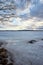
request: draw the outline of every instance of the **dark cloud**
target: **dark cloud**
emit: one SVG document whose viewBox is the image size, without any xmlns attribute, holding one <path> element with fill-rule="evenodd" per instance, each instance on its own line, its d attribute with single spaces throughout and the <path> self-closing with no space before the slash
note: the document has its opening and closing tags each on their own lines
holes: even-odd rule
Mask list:
<svg viewBox="0 0 43 65">
<path fill-rule="evenodd" d="M 11 15 L 14 15 L 20 17 L 21 19 L 28 19 L 31 16 L 31 17 L 39 17 L 39 18 L 43 18 L 43 3 L 42 4 L 40 0 L 4 0 L 4 1 L 3 0 L 0 0 L 0 16 L 3 15 L 7 14 L 10 15 L 11 14 Z M 21 14 L 26 9 L 28 9 L 28 11 L 25 12 L 25 13 Z M 19 12 L 18 9 L 21 11 L 20 15 L 18 16 L 18 13 Z M 28 8 L 29 4 L 31 4 L 30 9 Z M 29 13 L 29 10 L 30 10 L 30 13 Z M 23 9 L 24 9 L 24 10 Z M 23 11 L 22 10 L 23 10 Z M 16 12 L 17 11 L 17 12 Z M 30 14 L 30 15 L 29 15 Z"/>
</svg>

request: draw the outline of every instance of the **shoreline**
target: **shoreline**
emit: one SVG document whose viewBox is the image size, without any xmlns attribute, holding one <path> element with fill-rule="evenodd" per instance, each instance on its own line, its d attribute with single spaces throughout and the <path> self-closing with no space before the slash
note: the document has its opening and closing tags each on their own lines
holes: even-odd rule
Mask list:
<svg viewBox="0 0 43 65">
<path fill-rule="evenodd" d="M 3 31 L 1 32 L 6 31 L 13 31 L 11 32 L 16 31 L 43 31 L 43 30 L 0 30 L 0 32 Z"/>
</svg>

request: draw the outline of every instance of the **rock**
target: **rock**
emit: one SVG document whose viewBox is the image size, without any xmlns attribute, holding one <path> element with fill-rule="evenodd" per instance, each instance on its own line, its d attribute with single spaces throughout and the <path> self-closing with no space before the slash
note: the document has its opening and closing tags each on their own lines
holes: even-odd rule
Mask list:
<svg viewBox="0 0 43 65">
<path fill-rule="evenodd" d="M 7 53 L 7 50 L 3 48 L 0 48 L 0 53 L 4 53 L 3 52 Z"/>
<path fill-rule="evenodd" d="M 0 47 L 1 47 L 7 44 L 7 42 L 0 40 Z"/>
<path fill-rule="evenodd" d="M 2 65 L 1 63 L 0 65 Z"/>
<path fill-rule="evenodd" d="M 0 48 L 3 44 L 4 43 L 0 41 Z"/>
<path fill-rule="evenodd" d="M 8 49 L 2 48 L 0 48 L 0 65 L 13 65 L 13 61 L 11 61 L 12 58 L 11 57 L 7 50 Z"/>
<path fill-rule="evenodd" d="M 43 40 L 42 38 L 41 40 Z"/>
<path fill-rule="evenodd" d="M 31 40 L 27 42 L 32 44 L 38 41 L 35 40 Z"/>
<path fill-rule="evenodd" d="M 4 65 L 5 65 L 9 62 L 8 61 L 6 58 L 2 58 L 1 64 L 2 63 Z"/>
<path fill-rule="evenodd" d="M 4 57 L 2 58 L 7 58 L 8 56 L 6 52 L 1 52 L 0 56 Z"/>
<path fill-rule="evenodd" d="M 13 65 L 13 63 L 8 63 L 10 64 L 6 64 L 9 65 Z"/>
</svg>

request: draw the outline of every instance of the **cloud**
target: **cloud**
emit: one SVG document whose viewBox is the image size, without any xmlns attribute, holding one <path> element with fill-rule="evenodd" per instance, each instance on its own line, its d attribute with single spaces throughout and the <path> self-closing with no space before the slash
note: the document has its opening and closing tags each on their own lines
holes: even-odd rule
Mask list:
<svg viewBox="0 0 43 65">
<path fill-rule="evenodd" d="M 26 9 L 24 8 L 28 7 L 29 4 L 31 0 L 15 0 L 15 5 L 18 7 L 16 8 L 22 9 Z"/>
<path fill-rule="evenodd" d="M 42 4 L 43 1 L 41 0 L 33 0 L 32 5 L 30 9 L 30 15 L 34 17 L 43 18 L 43 2 Z M 42 2 L 41 3 L 41 1 L 42 1 Z"/>
<path fill-rule="evenodd" d="M 43 29 L 43 0 L 9 0 L 11 1 L 7 0 L 8 1 L 4 0 L 5 1 L 1 0 L 0 13 L 1 14 L 0 17 L 0 29 L 7 29 L 11 30 L 9 29 L 16 30 L 22 30 L 26 29 L 30 30 Z M 6 14 L 7 14 L 7 15 L 6 16 Z"/>
<path fill-rule="evenodd" d="M 6 30 L 36 30 L 37 28 L 38 30 L 41 29 L 41 28 L 39 28 L 39 27 L 43 26 L 43 21 L 40 21 L 40 22 L 38 20 L 36 21 L 36 18 L 29 19 L 24 21 L 19 18 L 15 18 L 15 19 L 13 19 L 13 22 L 3 22 L 3 24 L 1 24 L 3 28 L 0 28 L 4 30 L 6 29 Z M 35 22 L 35 23 L 34 23 Z M 42 28 L 43 29 L 43 28 Z"/>
</svg>

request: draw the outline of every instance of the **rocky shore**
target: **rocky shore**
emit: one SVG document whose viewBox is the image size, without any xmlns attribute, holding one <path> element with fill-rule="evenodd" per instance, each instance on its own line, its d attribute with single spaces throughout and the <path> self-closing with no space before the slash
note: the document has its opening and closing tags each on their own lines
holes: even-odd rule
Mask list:
<svg viewBox="0 0 43 65">
<path fill-rule="evenodd" d="M 21 41 L 10 40 L 2 41 L 1 39 L 0 44 L 0 65 L 43 65 L 43 38 L 35 38 L 37 39 L 25 40 L 26 41 L 22 40 L 23 41 L 19 40 Z"/>
<path fill-rule="evenodd" d="M 11 56 L 11 54 L 8 50 L 3 47 L 2 46 L 4 42 L 0 42 L 0 65 L 13 65 L 13 60 Z"/>
</svg>

